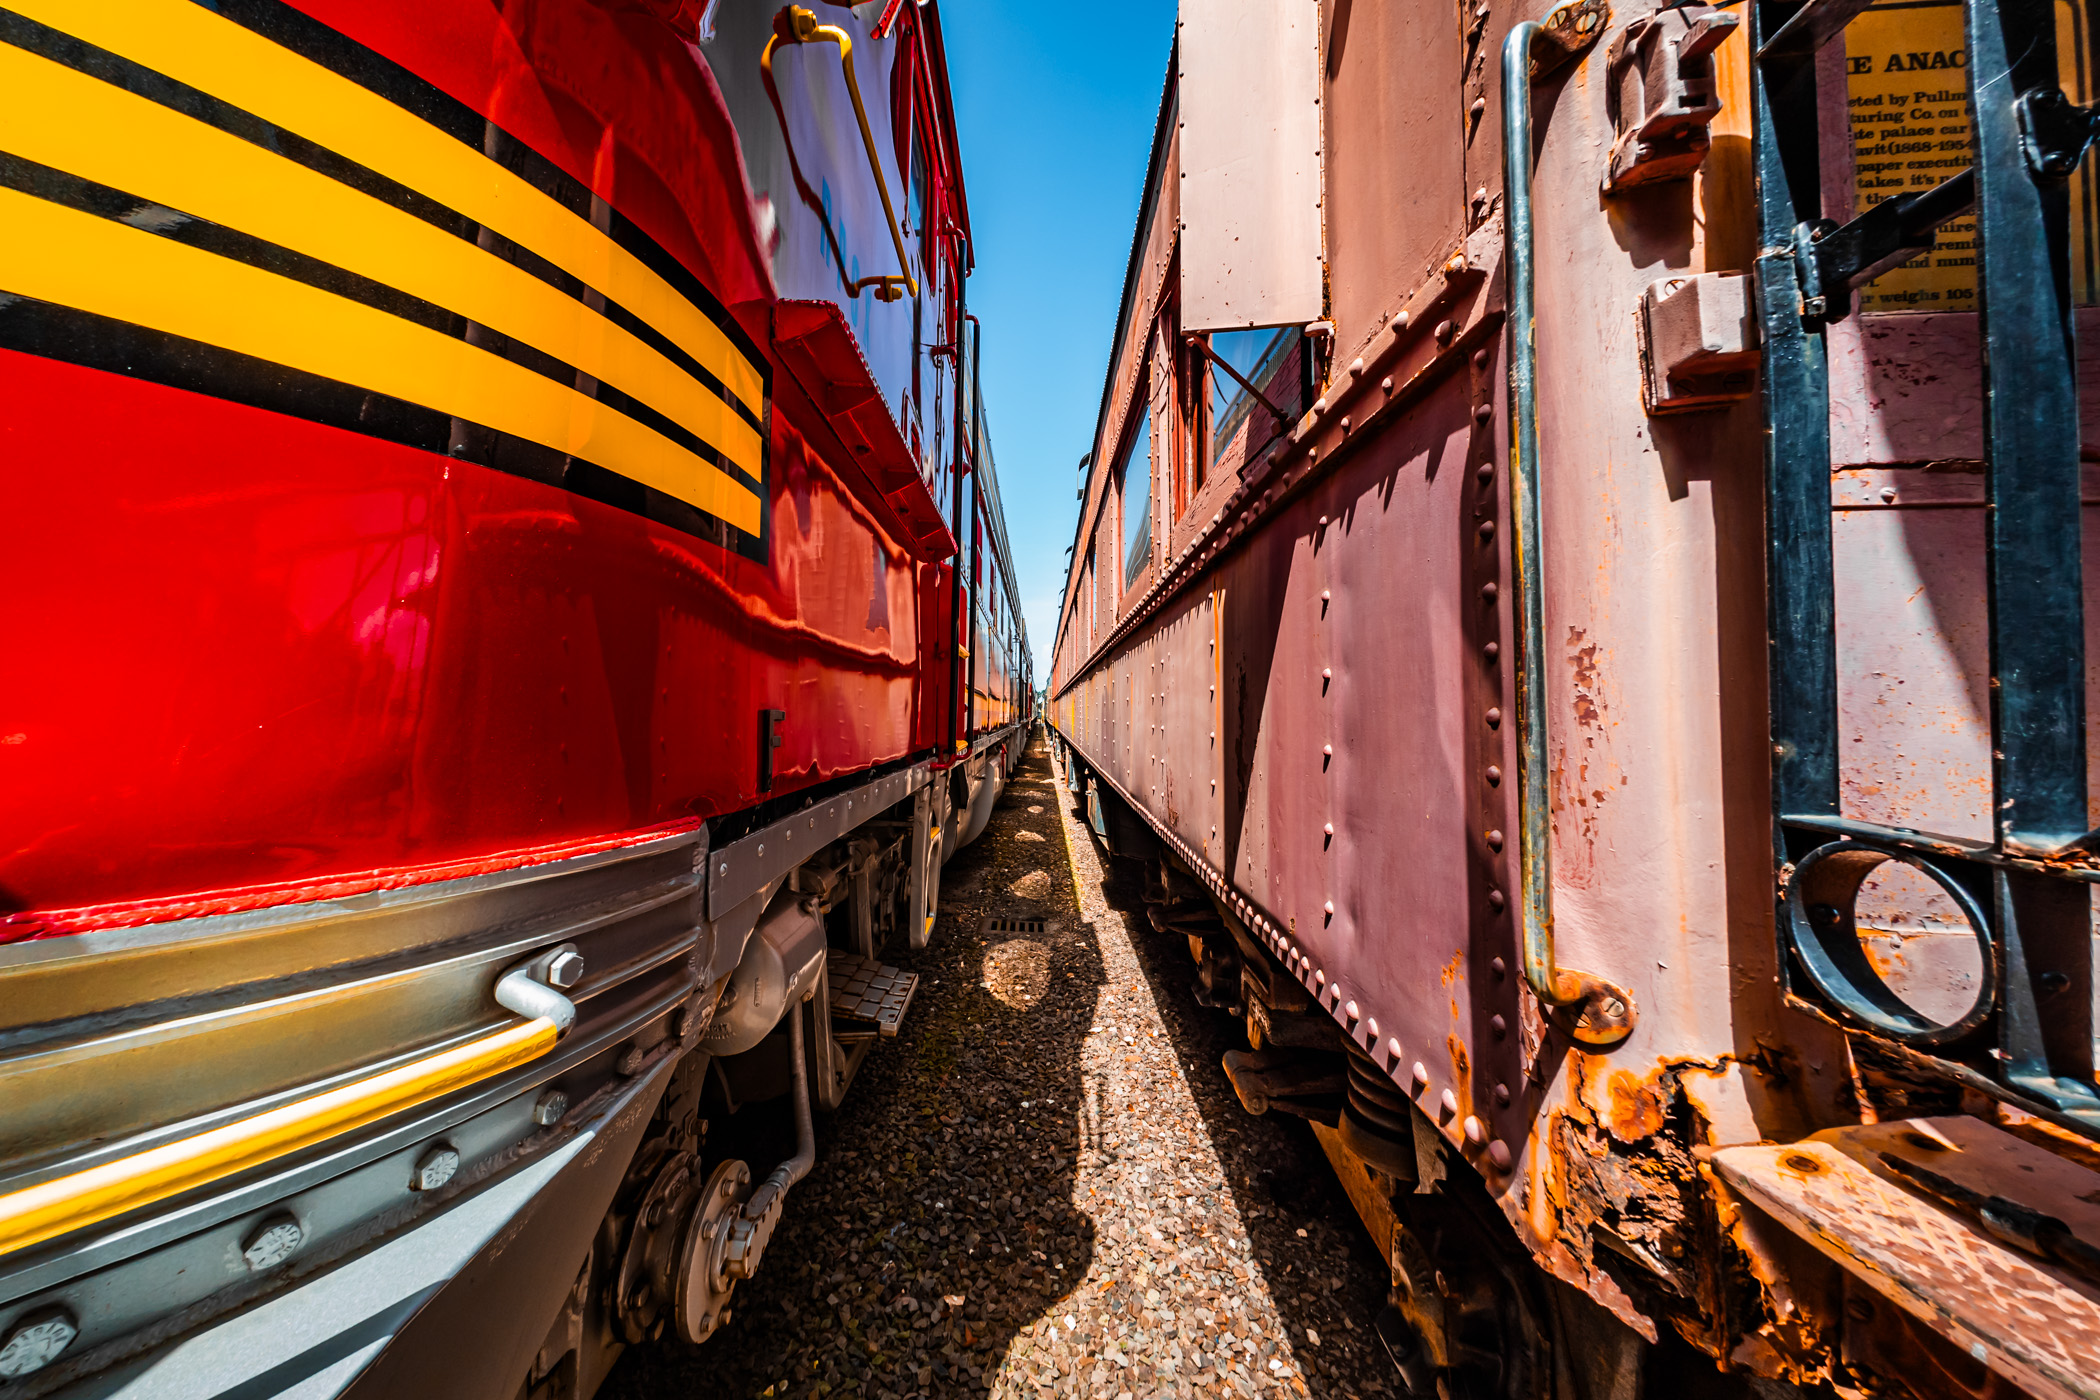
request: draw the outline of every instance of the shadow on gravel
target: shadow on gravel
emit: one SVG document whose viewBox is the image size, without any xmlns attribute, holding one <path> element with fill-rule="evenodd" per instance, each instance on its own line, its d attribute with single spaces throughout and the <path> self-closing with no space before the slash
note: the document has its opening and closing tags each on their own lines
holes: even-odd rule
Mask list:
<svg viewBox="0 0 2100 1400">
<path fill-rule="evenodd" d="M 1223 1054 L 1247 1046 L 1241 1022 L 1222 1011 L 1204 1007 L 1192 995 L 1196 969 L 1184 940 L 1151 928 L 1142 896 L 1143 868 L 1137 861 L 1113 859 L 1097 839 L 1089 847 L 1101 874 L 1101 892 L 1109 907 L 1127 916 L 1132 946 L 1252 1244 L 1252 1261 L 1259 1268 L 1313 1398 L 1400 1393 L 1389 1360 L 1371 1328 L 1389 1290 L 1390 1271 L 1343 1191 L 1308 1121 L 1280 1113 L 1252 1117 L 1241 1104 L 1222 1068 Z M 1083 798 L 1060 790 L 1059 797 L 1080 828 L 1087 830 Z M 1082 872 L 1089 862 L 1075 850 Z"/>
<path fill-rule="evenodd" d="M 1100 949 L 1079 914 L 1048 758 L 1038 742 L 1019 771 L 986 834 L 946 865 L 936 937 L 922 953 L 892 947 L 884 958 L 919 972 L 921 987 L 898 1037 L 873 1051 L 840 1112 L 818 1122 L 818 1165 L 795 1192 L 757 1277 L 739 1288 L 729 1325 L 701 1348 L 659 1342 L 629 1351 L 599 1394 L 609 1400 L 674 1397 L 979 1395 L 989 1393 L 1001 1357 L 1019 1330 L 1042 1317 L 1085 1276 L 1094 1256 L 1093 1221 L 1074 1207 L 1075 1147 L 1086 1132 L 1080 1058 L 1104 979 Z M 1044 920 L 1043 931 L 984 931 L 986 918 Z M 773 1162 L 752 1160 L 755 1176 Z"/>
</svg>

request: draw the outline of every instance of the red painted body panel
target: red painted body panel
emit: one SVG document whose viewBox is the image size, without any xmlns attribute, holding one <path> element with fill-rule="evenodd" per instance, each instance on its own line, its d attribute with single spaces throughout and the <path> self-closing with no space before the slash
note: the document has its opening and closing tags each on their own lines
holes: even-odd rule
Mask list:
<svg viewBox="0 0 2100 1400">
<path fill-rule="evenodd" d="M 755 711 L 765 702 L 788 710 L 776 792 L 909 753 L 918 630 L 913 563 L 879 533 L 831 472 L 776 420 L 772 568 L 568 492 L 370 438 L 143 382 L 9 353 L 0 379 L 0 451 L 16 484 L 1 554 L 16 679 L 0 702 L 0 894 L 14 910 L 66 908 L 461 859 L 647 828 L 734 810 L 756 800 Z"/>
</svg>

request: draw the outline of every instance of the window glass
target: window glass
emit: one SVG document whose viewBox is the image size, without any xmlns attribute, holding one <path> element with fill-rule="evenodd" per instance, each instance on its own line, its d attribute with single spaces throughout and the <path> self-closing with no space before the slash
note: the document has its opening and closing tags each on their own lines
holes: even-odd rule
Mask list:
<svg viewBox="0 0 2100 1400">
<path fill-rule="evenodd" d="M 1299 335 L 1297 327 L 1215 333 L 1209 338 L 1211 353 L 1261 389 L 1263 395 L 1278 408 L 1290 413 L 1295 407 L 1295 387 L 1281 371 Z M 1211 457 L 1221 454 L 1242 426 L 1252 417 L 1250 451 L 1281 429 L 1274 416 L 1225 371 L 1209 365 L 1210 389 Z"/>
<path fill-rule="evenodd" d="M 1124 579 L 1126 587 L 1133 582 L 1149 561 L 1151 544 L 1150 511 L 1151 495 L 1151 433 L 1149 406 L 1132 431 L 1121 472 L 1124 560 Z"/>
</svg>

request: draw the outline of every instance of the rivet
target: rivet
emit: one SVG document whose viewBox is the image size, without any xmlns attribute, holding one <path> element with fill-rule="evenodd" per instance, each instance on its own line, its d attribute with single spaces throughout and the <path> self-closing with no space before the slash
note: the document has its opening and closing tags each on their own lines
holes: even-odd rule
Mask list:
<svg viewBox="0 0 2100 1400">
<path fill-rule="evenodd" d="M 1510 1150 L 1506 1143 L 1498 1139 L 1488 1144 L 1486 1156 L 1491 1166 L 1498 1172 L 1508 1172 L 1513 1164 Z"/>
<path fill-rule="evenodd" d="M 1366 1022 L 1366 1032 L 1371 1043 L 1375 1044 L 1379 1034 L 1379 1027 L 1374 1017 Z"/>
<path fill-rule="evenodd" d="M 1446 342 L 1450 340 L 1455 330 L 1455 325 L 1451 320 L 1447 319 L 1439 322 L 1434 330 L 1434 338 L 1440 342 Z"/>
<path fill-rule="evenodd" d="M 1352 363 L 1349 371 L 1352 377 L 1361 376 L 1365 370 L 1365 365 L 1362 358 L 1358 357 Z"/>
<path fill-rule="evenodd" d="M 1491 581 L 1484 584 L 1480 590 L 1482 599 L 1488 602 L 1493 602 L 1498 596 L 1498 586 L 1495 582 Z"/>
<path fill-rule="evenodd" d="M 1493 1095 L 1498 1106 L 1507 1106 L 1511 1101 L 1511 1094 L 1507 1084 L 1497 1084 L 1494 1088 Z"/>
<path fill-rule="evenodd" d="M 1488 845 L 1491 849 L 1498 852 L 1503 849 L 1504 841 L 1503 833 L 1498 829 L 1491 829 L 1486 834 L 1485 838 Z"/>
<path fill-rule="evenodd" d="M 1334 836 L 1334 825 L 1330 822 L 1324 825 L 1323 830 L 1323 834 L 1328 837 Z"/>
<path fill-rule="evenodd" d="M 1491 1018 L 1490 1025 L 1493 1032 L 1497 1038 L 1506 1038 L 1507 1030 L 1506 1020 L 1502 1015 L 1498 1014 Z"/>
<path fill-rule="evenodd" d="M 1485 369 L 1489 361 L 1489 351 L 1485 346 L 1476 350 L 1472 358 L 1472 362 L 1476 369 Z M 1484 102 L 1484 98 L 1479 100 Z"/>
<path fill-rule="evenodd" d="M 1411 322 L 1411 313 L 1403 309 L 1394 317 L 1394 325 L 1398 328 L 1406 328 Z"/>
<path fill-rule="evenodd" d="M 1486 542 L 1492 539 L 1495 533 L 1495 522 L 1491 520 L 1484 520 L 1477 526 L 1477 533 L 1482 541 Z"/>
<path fill-rule="evenodd" d="M 1474 408 L 1474 416 L 1476 423 L 1485 424 L 1491 419 L 1493 412 L 1492 404 L 1482 403 Z"/>
<path fill-rule="evenodd" d="M 1314 981 L 1316 986 L 1324 986 L 1326 981 L 1324 970 L 1314 972 Z"/>
<path fill-rule="evenodd" d="M 1476 188 L 1473 197 L 1474 204 L 1483 204 L 1487 201 L 1488 193 L 1487 189 L 1484 185 Z"/>
<path fill-rule="evenodd" d="M 1332 900 L 1324 901 L 1323 910 L 1327 916 L 1332 917 L 1335 912 L 1335 907 Z"/>
<path fill-rule="evenodd" d="M 1439 1102 L 1445 1116 L 1451 1116 L 1456 1114 L 1458 1107 L 1458 1102 L 1453 1090 L 1447 1089 L 1441 1092 Z"/>
<path fill-rule="evenodd" d="M 1333 754 L 1333 747 L 1331 744 L 1323 745 L 1323 755 L 1330 758 Z"/>
<path fill-rule="evenodd" d="M 1391 376 L 1387 376 L 1382 380 L 1381 389 L 1386 395 L 1390 395 L 1394 390 L 1394 382 Z"/>
<path fill-rule="evenodd" d="M 1502 717 L 1499 707 L 1490 707 L 1485 713 L 1484 717 L 1490 728 L 1498 728 Z"/>
<path fill-rule="evenodd" d="M 1321 675 L 1323 680 L 1332 680 L 1332 675 L 1331 668 L 1323 668 Z"/>
<path fill-rule="evenodd" d="M 1417 1061 L 1412 1066 L 1411 1075 L 1417 1091 L 1427 1086 L 1429 1078 L 1428 1071 L 1422 1062 Z"/>
<path fill-rule="evenodd" d="M 1398 1039 L 1389 1037 L 1386 1043 L 1387 1055 L 1394 1059 L 1400 1058 L 1402 1051 L 1402 1047 Z"/>
<path fill-rule="evenodd" d="M 1347 1017 L 1352 1021 L 1360 1019 L 1360 1013 L 1358 1003 L 1352 1000 L 1346 1004 L 1345 1010 Z"/>
<path fill-rule="evenodd" d="M 1504 894 L 1500 889 L 1491 889 L 1488 893 L 1488 902 L 1491 908 L 1498 912 L 1504 908 L 1506 901 Z"/>
<path fill-rule="evenodd" d="M 729 865 L 725 862 L 718 867 L 718 874 L 726 877 L 729 872 Z"/>
<path fill-rule="evenodd" d="M 1330 591 L 1323 589 L 1319 597 L 1323 603 L 1330 601 Z"/>
<path fill-rule="evenodd" d="M 1489 765 L 1485 771 L 1486 779 L 1491 786 L 1499 786 L 1502 776 L 1501 770 L 1498 765 Z"/>
<path fill-rule="evenodd" d="M 1317 523 L 1319 527 L 1325 527 L 1328 522 L 1328 518 L 1324 513 L 1318 517 Z"/>
<path fill-rule="evenodd" d="M 1485 1143 L 1485 1134 L 1484 1127 L 1476 1116 L 1469 1115 L 1464 1119 L 1463 1130 L 1466 1141 L 1477 1147 Z M 1455 1108 L 1455 1097 L 1451 1102 Z"/>
<path fill-rule="evenodd" d="M 1498 979 L 1505 977 L 1507 972 L 1507 965 L 1505 960 L 1498 956 L 1492 960 L 1490 965 L 1493 972 Z"/>
<path fill-rule="evenodd" d="M 1496 660 L 1499 655 L 1499 643 L 1495 641 L 1488 641 L 1483 647 L 1484 655 L 1490 662 Z"/>
<path fill-rule="evenodd" d="M 1470 105 L 1469 112 L 1476 119 L 1484 113 L 1486 106 L 1485 97 L 1476 97 Z"/>
<path fill-rule="evenodd" d="M 1350 431 L 1351 425 L 1351 417 L 1345 414 L 1340 420 L 1340 428 L 1345 435 Z"/>
</svg>

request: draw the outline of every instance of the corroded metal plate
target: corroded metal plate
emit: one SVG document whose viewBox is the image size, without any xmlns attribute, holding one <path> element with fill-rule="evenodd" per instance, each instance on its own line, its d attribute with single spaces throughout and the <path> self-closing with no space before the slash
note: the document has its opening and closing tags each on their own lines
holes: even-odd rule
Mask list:
<svg viewBox="0 0 2100 1400">
<path fill-rule="evenodd" d="M 1796 1144 L 1731 1147 L 1714 1153 L 1713 1163 L 1728 1184 L 1866 1283 L 1949 1338 L 1979 1361 L 2037 1395 L 2100 1397 L 2100 1288 L 2049 1262 L 2000 1242 L 1958 1210 L 1904 1188 L 1868 1164 L 1886 1153 L 1926 1166 L 1946 1179 L 1973 1176 L 1994 1193 L 2062 1219 L 2082 1197 L 2100 1191 L 2100 1176 L 2030 1144 L 1972 1121 L 1922 1121 L 1834 1130 Z"/>
</svg>

